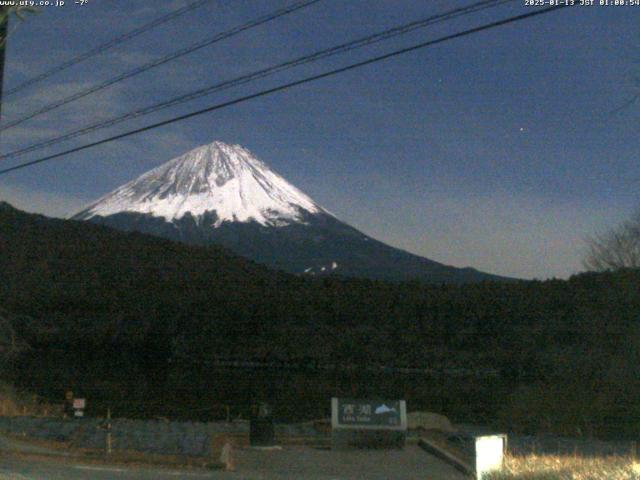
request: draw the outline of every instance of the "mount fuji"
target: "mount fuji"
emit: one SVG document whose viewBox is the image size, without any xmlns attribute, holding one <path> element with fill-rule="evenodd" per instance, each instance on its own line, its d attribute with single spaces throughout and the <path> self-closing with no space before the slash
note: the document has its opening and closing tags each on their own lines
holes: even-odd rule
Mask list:
<svg viewBox="0 0 640 480">
<path fill-rule="evenodd" d="M 467 268 L 454 268 L 389 246 L 370 237 L 341 221 L 279 175 L 241 146 L 216 142 L 196 148 L 150 171 L 101 198 L 71 218 L 77 220 L 86 220 L 126 231 L 137 231 L 195 245 L 220 244 L 240 255 L 271 267 L 302 275 L 324 275 L 332 273 L 347 276 L 389 280 L 417 279 L 437 283 L 460 283 L 506 279 Z"/>
</svg>

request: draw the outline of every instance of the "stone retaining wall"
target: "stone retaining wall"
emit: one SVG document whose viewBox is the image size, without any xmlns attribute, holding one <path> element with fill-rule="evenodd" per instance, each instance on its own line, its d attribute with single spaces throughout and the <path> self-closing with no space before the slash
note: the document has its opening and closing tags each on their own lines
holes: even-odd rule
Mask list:
<svg viewBox="0 0 640 480">
<path fill-rule="evenodd" d="M 112 427 L 112 449 L 128 450 L 167 455 L 212 456 L 212 442 L 215 437 L 226 434 L 249 434 L 249 425 L 247 421 L 227 423 L 221 422 L 202 423 L 198 422 L 177 422 L 154 420 L 150 421 L 119 419 L 113 419 L 111 423 Z M 22 435 L 36 439 L 65 442 L 75 448 L 104 449 L 106 444 L 106 431 L 101 427 L 105 420 L 88 418 L 80 419 L 69 419 L 26 417 L 0 417 L 0 430 L 15 435 Z M 297 425 L 276 425 L 276 434 L 288 436 L 310 436 L 318 434 L 311 424 L 299 424 Z"/>
</svg>

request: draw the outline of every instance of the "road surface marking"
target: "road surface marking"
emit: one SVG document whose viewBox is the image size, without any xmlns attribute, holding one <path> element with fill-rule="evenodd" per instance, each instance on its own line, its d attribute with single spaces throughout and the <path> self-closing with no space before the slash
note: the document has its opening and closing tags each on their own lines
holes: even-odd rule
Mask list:
<svg viewBox="0 0 640 480">
<path fill-rule="evenodd" d="M 2 475 L 1 479 L 12 480 L 31 480 L 31 478 L 18 473 L 13 472 L 9 470 L 3 469 L 1 470 L 0 471 L 0 475 Z"/>
<path fill-rule="evenodd" d="M 179 471 L 169 471 L 165 472 L 161 472 L 166 475 L 177 476 L 182 476 L 186 477 L 187 476 L 196 477 L 207 478 L 211 478 L 211 474 L 203 473 L 198 473 Z"/>
<path fill-rule="evenodd" d="M 74 468 L 77 469 L 84 470 L 99 471 L 112 472 L 123 473 L 129 471 L 129 469 L 116 468 L 110 467 L 95 467 L 89 466 L 75 465 Z"/>
<path fill-rule="evenodd" d="M 111 467 L 95 467 L 91 466 L 75 465 L 74 468 L 82 470 L 99 471 L 117 473 L 131 472 L 134 470 L 130 469 Z M 161 471 L 162 475 L 173 476 L 211 478 L 211 474 L 180 471 Z"/>
</svg>

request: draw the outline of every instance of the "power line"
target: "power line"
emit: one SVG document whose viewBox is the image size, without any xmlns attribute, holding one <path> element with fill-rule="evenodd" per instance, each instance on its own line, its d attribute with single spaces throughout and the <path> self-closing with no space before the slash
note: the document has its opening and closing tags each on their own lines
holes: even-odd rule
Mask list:
<svg viewBox="0 0 640 480">
<path fill-rule="evenodd" d="M 398 26 L 333 47 L 317 51 L 313 53 L 260 70 L 256 71 L 186 94 L 104 121 L 99 122 L 48 140 L 27 146 L 17 150 L 0 155 L 0 160 L 18 157 L 27 153 L 105 128 L 113 126 L 127 120 L 143 116 L 217 92 L 241 85 L 308 63 L 316 61 L 363 47 L 431 25 L 449 20 L 503 4 L 512 2 L 515 0 L 483 0 L 473 4 Z"/>
<path fill-rule="evenodd" d="M 34 84 L 46 79 L 83 61 L 100 54 L 118 45 L 134 38 L 156 27 L 166 23 L 186 13 L 196 9 L 202 6 L 212 0 L 197 0 L 186 6 L 171 12 L 148 23 L 140 27 L 130 31 L 94 48 L 76 56 L 63 63 L 27 80 L 6 92 L 5 96 L 9 96 Z"/>
<path fill-rule="evenodd" d="M 322 0 L 305 0 L 296 2 L 288 6 L 216 35 L 210 38 L 191 45 L 112 78 L 104 82 L 47 105 L 22 117 L 0 126 L 0 132 L 4 131 L 23 123 L 26 121 L 97 92 L 115 84 L 138 75 L 156 67 L 215 43 L 231 37 L 245 31 L 317 3 Z"/>
<path fill-rule="evenodd" d="M 484 25 L 397 50 L 340 68 L 335 69 L 251 94 L 170 119 L 94 142 L 8 168 L 0 170 L 0 175 L 48 161 L 100 145 L 148 131 L 157 128 L 247 101 L 332 76 L 421 49 L 458 38 L 548 13 L 565 8 L 571 5 L 562 4 L 492 22 Z"/>
</svg>

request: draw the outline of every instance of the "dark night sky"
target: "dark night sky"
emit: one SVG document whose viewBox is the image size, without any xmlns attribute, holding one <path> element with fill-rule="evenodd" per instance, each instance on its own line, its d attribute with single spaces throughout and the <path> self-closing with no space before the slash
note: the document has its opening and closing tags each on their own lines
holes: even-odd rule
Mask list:
<svg viewBox="0 0 640 480">
<path fill-rule="evenodd" d="M 63 217 L 145 171 L 199 145 L 217 140 L 241 144 L 340 218 L 382 241 L 444 263 L 526 278 L 565 277 L 580 270 L 585 238 L 629 216 L 639 201 L 640 167 L 637 157 L 640 102 L 621 107 L 640 91 L 639 44 L 640 7 L 573 7 L 456 40 L 99 147 L 0 177 L 0 198 L 27 210 Z M 324 0 L 315 5 L 211 46 L 2 133 L 3 152 L 112 116 L 328 46 L 466 4 L 471 0 Z M 64 7 L 45 7 L 16 26 L 8 41 L 5 88 L 9 88 L 71 57 L 183 5 L 184 1 L 91 0 L 83 7 L 68 0 Z M 212 0 L 208 5 L 4 100 L 2 120 L 8 120 L 145 62 L 290 3 L 282 0 Z M 534 9 L 519 1 L 414 32 L 405 36 L 217 94 L 40 152 L 50 153 L 268 87 L 398 48 Z M 1 166 L 18 163 L 0 159 Z M 34 153 L 19 160 L 38 158 Z"/>
</svg>

